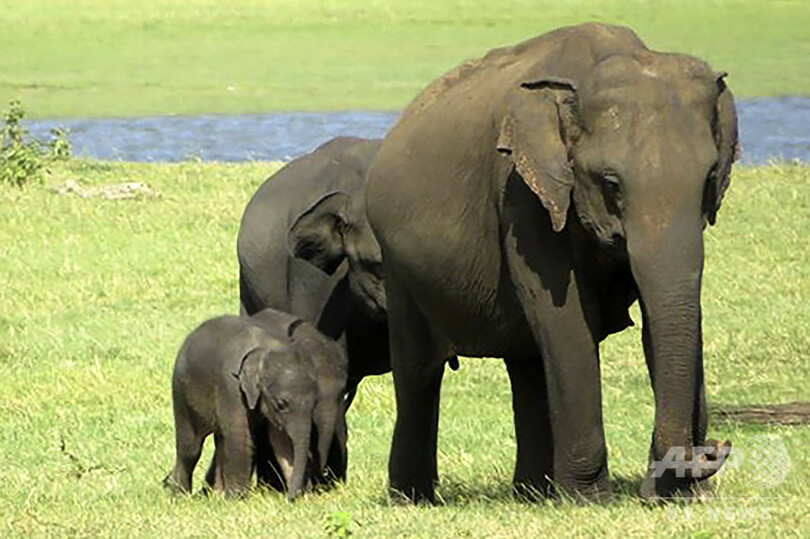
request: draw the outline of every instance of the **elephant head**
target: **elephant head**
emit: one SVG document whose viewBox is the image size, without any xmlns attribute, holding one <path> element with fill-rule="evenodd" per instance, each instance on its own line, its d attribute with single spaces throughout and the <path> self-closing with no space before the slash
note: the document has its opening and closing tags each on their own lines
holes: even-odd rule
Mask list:
<svg viewBox="0 0 810 539">
<path fill-rule="evenodd" d="M 290 229 L 289 234 L 290 249 L 295 257 L 305 260 L 331 276 L 344 260 L 348 261 L 347 279 L 353 296 L 369 314 L 378 319 L 385 315 L 386 302 L 382 271 L 382 258 L 381 251 L 367 220 L 362 194 L 351 196 L 343 192 L 333 192 L 323 196 L 299 216 Z"/>
<path fill-rule="evenodd" d="M 313 417 L 317 402 L 318 390 L 315 373 L 310 362 L 294 347 L 275 340 L 275 344 L 254 347 L 244 356 L 237 377 L 247 405 L 252 410 L 260 410 L 270 423 L 270 442 L 287 485 L 289 499 L 295 499 L 304 488 L 307 474 Z"/>
<path fill-rule="evenodd" d="M 293 315 L 272 309 L 265 309 L 251 317 L 251 321 L 271 336 L 289 342 L 304 354 L 312 365 L 317 387 L 317 399 L 313 412 L 313 420 L 317 435 L 317 458 L 319 474 L 324 475 L 330 473 L 326 468 L 330 447 L 336 438 L 345 462 L 346 449 L 345 428 L 345 400 L 348 366 L 348 360 L 345 352 L 339 344 L 321 333 L 312 325 Z"/>
<path fill-rule="evenodd" d="M 348 366 L 348 360 L 342 346 L 321 334 L 315 327 L 295 318 L 287 326 L 288 337 L 302 350 L 306 350 L 315 373 L 318 393 L 317 403 L 313 411 L 313 418 L 317 433 L 317 448 L 318 470 L 320 474 L 329 474 L 335 472 L 327 469 L 327 460 L 334 440 L 337 439 L 344 471 L 346 464 L 345 400 Z M 284 313 L 276 313 L 276 316 L 289 316 Z M 259 317 L 266 316 L 266 313 L 259 313 Z"/>
<path fill-rule="evenodd" d="M 632 54 L 607 56 L 584 74 L 537 73 L 521 81 L 512 91 L 500 123 L 497 147 L 548 211 L 554 231 L 563 231 L 574 218 L 605 249 L 628 263 L 638 291 L 644 321 L 644 347 L 655 396 L 656 412 L 651 459 L 660 460 L 673 447 L 686 448 L 685 458 L 690 461 L 693 448 L 704 445 L 707 427 L 703 383 L 700 291 L 704 257 L 703 232 L 707 222 L 714 225 L 737 153 L 737 119 L 732 95 L 724 81 L 725 73 L 712 72 L 705 63 L 684 55 L 656 53 L 646 50 Z M 727 447 L 721 444 L 718 451 L 706 453 L 718 463 L 688 477 L 687 481 L 709 476 L 721 466 Z M 648 494 L 667 492 L 663 478 L 648 486 Z"/>
</svg>

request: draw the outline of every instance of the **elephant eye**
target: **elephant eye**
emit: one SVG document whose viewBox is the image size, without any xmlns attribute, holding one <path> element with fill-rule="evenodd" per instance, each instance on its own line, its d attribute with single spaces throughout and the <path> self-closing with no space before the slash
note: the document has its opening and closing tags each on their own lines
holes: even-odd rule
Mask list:
<svg viewBox="0 0 810 539">
<path fill-rule="evenodd" d="M 601 171 L 598 175 L 602 183 L 612 188 L 618 188 L 620 184 L 619 177 L 618 173 L 609 169 Z"/>
<path fill-rule="evenodd" d="M 379 277 L 383 276 L 382 262 L 378 260 L 370 260 L 366 263 L 369 270 L 374 276 Z"/>
<path fill-rule="evenodd" d="M 289 403 L 286 399 L 282 398 L 277 398 L 274 402 L 274 406 L 278 412 L 287 412 L 289 409 Z"/>
</svg>

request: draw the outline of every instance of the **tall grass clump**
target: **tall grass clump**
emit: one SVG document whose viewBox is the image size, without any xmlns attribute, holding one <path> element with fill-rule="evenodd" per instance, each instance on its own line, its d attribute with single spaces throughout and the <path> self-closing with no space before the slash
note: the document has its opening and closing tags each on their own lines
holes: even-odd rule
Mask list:
<svg viewBox="0 0 810 539">
<path fill-rule="evenodd" d="M 64 160 L 70 157 L 71 147 L 67 132 L 61 128 L 54 128 L 50 130 L 51 140 L 43 141 L 29 137 L 26 129 L 22 124 L 25 112 L 19 101 L 15 100 L 9 103 L 9 108 L 3 113 L 3 123 L 0 129 L 0 184 L 9 184 L 20 188 L 33 181 L 41 181 L 41 173 L 48 163 L 57 160 Z"/>
</svg>

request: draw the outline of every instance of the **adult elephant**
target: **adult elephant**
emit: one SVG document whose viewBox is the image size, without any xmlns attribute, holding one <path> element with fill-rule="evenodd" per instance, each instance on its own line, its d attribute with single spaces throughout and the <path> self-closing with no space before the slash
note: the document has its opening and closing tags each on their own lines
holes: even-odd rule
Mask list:
<svg viewBox="0 0 810 539">
<path fill-rule="evenodd" d="M 700 293 L 704 254 L 702 229 L 716 219 L 737 147 L 737 121 L 732 95 L 720 74 L 693 57 L 650 51 L 632 30 L 598 23 L 558 29 L 514 46 L 491 51 L 482 59 L 467 61 L 430 85 L 410 104 L 384 142 L 370 168 L 366 189 L 367 217 L 383 252 L 397 416 L 389 463 L 389 488 L 411 500 L 434 500 L 435 450 L 443 359 L 451 355 L 505 357 L 511 382 L 517 443 L 516 486 L 547 494 L 554 486 L 568 493 L 601 500 L 610 490 L 601 404 L 599 342 L 631 324 L 627 309 L 638 298 L 643 316 L 643 345 L 655 398 L 655 421 L 649 459 L 660 462 L 671 448 L 684 448 L 660 474 L 650 467 L 641 487 L 645 498 L 688 494 L 694 483 L 713 474 L 723 463 L 730 445 L 706 441 L 707 420 L 703 378 Z"/>
<path fill-rule="evenodd" d="M 237 243 L 241 312 L 246 315 L 252 315 L 268 307 L 291 313 L 314 324 L 322 333 L 344 344 L 349 358 L 348 391 L 351 398 L 362 377 L 390 372 L 385 314 L 385 293 L 382 281 L 380 251 L 366 219 L 362 194 L 368 166 L 379 148 L 381 141 L 346 137 L 338 137 L 286 165 L 262 184 L 249 202 L 242 217 Z"/>
</svg>

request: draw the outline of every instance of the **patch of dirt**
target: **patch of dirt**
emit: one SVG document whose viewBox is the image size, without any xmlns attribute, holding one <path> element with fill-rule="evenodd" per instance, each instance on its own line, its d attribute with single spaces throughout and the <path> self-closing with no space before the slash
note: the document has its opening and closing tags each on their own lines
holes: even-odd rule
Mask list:
<svg viewBox="0 0 810 539">
<path fill-rule="evenodd" d="M 114 184 L 98 187 L 82 187 L 79 183 L 74 180 L 68 180 L 52 188 L 52 191 L 63 196 L 69 196 L 74 195 L 83 198 L 99 198 L 113 200 L 129 199 L 147 197 L 156 197 L 157 193 L 144 183 L 140 182 L 133 182 Z"/>
<path fill-rule="evenodd" d="M 810 424 L 810 402 L 804 401 L 797 401 L 783 404 L 744 406 L 721 408 L 713 413 L 717 420 L 727 422 L 735 421 L 743 423 L 749 423 L 779 425 L 799 425 Z"/>
</svg>

